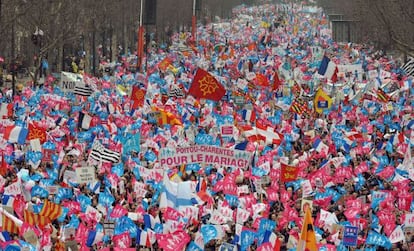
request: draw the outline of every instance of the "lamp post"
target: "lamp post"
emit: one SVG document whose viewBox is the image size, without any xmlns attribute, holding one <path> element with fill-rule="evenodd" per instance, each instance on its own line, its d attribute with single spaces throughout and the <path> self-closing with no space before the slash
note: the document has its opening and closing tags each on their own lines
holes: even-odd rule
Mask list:
<svg viewBox="0 0 414 251">
<path fill-rule="evenodd" d="M 42 70 L 43 72 L 42 63 L 42 57 L 41 53 L 42 45 L 42 38 L 44 34 L 42 30 L 37 27 L 34 33 L 32 35 L 32 41 L 34 45 L 38 46 L 38 50 L 39 74 L 39 78 L 43 77 L 42 76 Z"/>
<path fill-rule="evenodd" d="M 15 92 L 15 78 L 17 67 L 16 68 L 15 51 L 15 36 L 14 25 L 14 21 L 12 24 L 11 45 L 11 61 L 10 68 L 12 75 L 12 98 L 14 98 Z"/>
</svg>

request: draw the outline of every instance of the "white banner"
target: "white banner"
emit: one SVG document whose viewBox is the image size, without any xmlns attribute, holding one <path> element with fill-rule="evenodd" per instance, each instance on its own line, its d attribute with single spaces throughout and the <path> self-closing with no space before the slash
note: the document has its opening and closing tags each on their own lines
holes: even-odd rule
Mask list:
<svg viewBox="0 0 414 251">
<path fill-rule="evenodd" d="M 251 158 L 251 153 L 246 151 L 237 150 L 205 145 L 195 145 L 195 146 L 172 149 L 173 148 L 162 148 L 159 153 L 159 159 L 161 166 L 166 166 L 170 167 L 179 166 L 183 164 L 198 163 L 213 164 L 217 164 L 223 166 L 233 167 L 238 168 L 247 168 L 250 162 Z"/>
<path fill-rule="evenodd" d="M 61 80 L 59 84 L 59 86 L 63 92 L 67 93 L 69 92 L 73 92 L 75 88 L 76 85 L 84 85 L 83 82 L 83 77 L 81 74 L 77 74 L 68 72 L 62 72 L 61 75 Z"/>
</svg>

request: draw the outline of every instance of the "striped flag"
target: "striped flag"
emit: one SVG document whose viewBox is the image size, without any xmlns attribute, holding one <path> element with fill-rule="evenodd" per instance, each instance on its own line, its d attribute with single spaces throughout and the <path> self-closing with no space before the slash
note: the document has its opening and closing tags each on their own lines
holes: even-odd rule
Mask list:
<svg viewBox="0 0 414 251">
<path fill-rule="evenodd" d="M 39 214 L 41 216 L 47 217 L 51 220 L 55 220 L 56 219 L 60 216 L 62 212 L 62 208 L 61 206 L 51 202 L 49 200 L 45 200 L 43 205 L 42 209 Z"/>
<path fill-rule="evenodd" d="M 386 103 L 390 101 L 390 97 L 381 89 L 379 88 L 377 91 L 377 99 L 382 102 Z"/>
<path fill-rule="evenodd" d="M 89 157 L 97 161 L 108 162 L 117 163 L 119 162 L 121 158 L 121 154 L 117 152 L 110 150 L 106 148 L 97 140 L 95 140 L 92 147 Z"/>
<path fill-rule="evenodd" d="M 79 113 L 78 124 L 78 128 L 85 129 L 83 130 L 88 130 L 90 128 L 92 120 L 92 117 L 86 113 L 81 112 Z"/>
<path fill-rule="evenodd" d="M 243 109 L 241 112 L 241 113 L 243 120 L 253 122 L 256 120 L 256 114 L 254 110 L 247 109 Z"/>
<path fill-rule="evenodd" d="M 78 82 L 75 86 L 73 94 L 74 93 L 76 95 L 85 96 L 87 97 L 92 95 L 93 91 L 93 89 L 88 85 L 83 84 Z"/>
<path fill-rule="evenodd" d="M 401 68 L 407 75 L 412 76 L 414 77 L 414 59 L 413 57 L 409 57 L 408 60 Z"/>
<path fill-rule="evenodd" d="M 305 114 L 309 114 L 310 112 L 308 108 L 306 103 L 300 100 L 295 99 L 292 103 L 290 109 L 291 111 L 297 113 L 295 114 L 301 115 L 305 113 Z"/>
<path fill-rule="evenodd" d="M 6 231 L 10 233 L 19 234 L 20 230 L 18 225 L 11 219 L 5 215 L 5 213 L 0 214 L 0 215 L 2 218 L 2 231 Z"/>
<path fill-rule="evenodd" d="M 50 223 L 50 219 L 47 217 L 37 214 L 34 213 L 26 209 L 24 211 L 24 221 L 30 225 L 38 226 L 42 227 Z"/>
</svg>

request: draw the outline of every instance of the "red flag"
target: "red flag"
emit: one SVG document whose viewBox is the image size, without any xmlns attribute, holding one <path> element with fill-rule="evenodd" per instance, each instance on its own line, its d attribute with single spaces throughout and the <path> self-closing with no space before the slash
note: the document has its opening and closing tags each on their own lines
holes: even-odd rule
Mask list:
<svg viewBox="0 0 414 251">
<path fill-rule="evenodd" d="M 144 104 L 146 92 L 146 90 L 137 86 L 133 86 L 133 88 L 131 94 L 131 100 L 134 101 L 133 105 L 133 109 L 135 109 L 139 107 L 142 107 Z"/>
<path fill-rule="evenodd" d="M 255 83 L 260 86 L 264 87 L 268 87 L 269 86 L 269 82 L 266 76 L 262 74 L 258 73 L 256 73 Z"/>
<path fill-rule="evenodd" d="M 47 139 L 46 138 L 46 131 L 41 128 L 36 124 L 33 122 L 34 123 L 29 123 L 28 128 L 28 140 L 39 139 L 39 140 L 41 144 L 45 143 Z"/>
<path fill-rule="evenodd" d="M 6 177 L 6 176 L 8 169 L 8 165 L 6 161 L 5 160 L 4 152 L 2 152 L 2 157 L 0 169 L 0 175 L 4 177 Z"/>
<path fill-rule="evenodd" d="M 338 67 L 336 66 L 333 74 L 331 78 L 331 80 L 334 84 L 335 83 L 338 81 L 338 75 L 337 77 L 339 70 L 338 72 Z"/>
<path fill-rule="evenodd" d="M 279 78 L 278 73 L 275 71 L 274 75 L 273 84 L 272 90 L 274 91 L 278 90 L 281 84 L 281 82 Z"/>
<path fill-rule="evenodd" d="M 219 101 L 225 95 L 226 91 L 224 87 L 209 73 L 199 68 L 196 73 L 188 93 L 189 94 L 197 98 L 202 98 L 211 100 L 215 101 Z"/>
<path fill-rule="evenodd" d="M 277 237 L 274 245 L 274 249 L 272 250 L 276 251 L 280 251 L 281 247 L 281 240 Z"/>
<path fill-rule="evenodd" d="M 281 164 L 281 181 L 284 182 L 288 182 L 296 180 L 296 179 L 298 172 L 298 168 L 292 167 L 294 166 L 289 166 L 282 163 Z"/>
</svg>

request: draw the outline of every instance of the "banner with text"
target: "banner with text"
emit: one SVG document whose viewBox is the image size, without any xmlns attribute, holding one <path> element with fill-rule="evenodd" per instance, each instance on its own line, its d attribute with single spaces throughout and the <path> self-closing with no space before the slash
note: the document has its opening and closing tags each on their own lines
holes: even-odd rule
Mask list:
<svg viewBox="0 0 414 251">
<path fill-rule="evenodd" d="M 83 77 L 81 74 L 77 74 L 68 72 L 61 72 L 61 80 L 59 84 L 59 86 L 63 92 L 67 93 L 69 92 L 73 92 L 75 88 L 76 85 L 78 84 L 78 85 L 83 82 Z"/>
<path fill-rule="evenodd" d="M 199 163 L 212 164 L 217 164 L 222 166 L 226 166 L 238 168 L 247 168 L 250 162 L 251 158 L 251 153 L 246 151 L 237 150 L 213 146 L 203 145 L 195 145 L 195 146 L 179 148 L 162 148 L 159 153 L 159 159 L 161 166 L 166 166 L 170 167 L 179 166 L 183 164 Z"/>
</svg>

